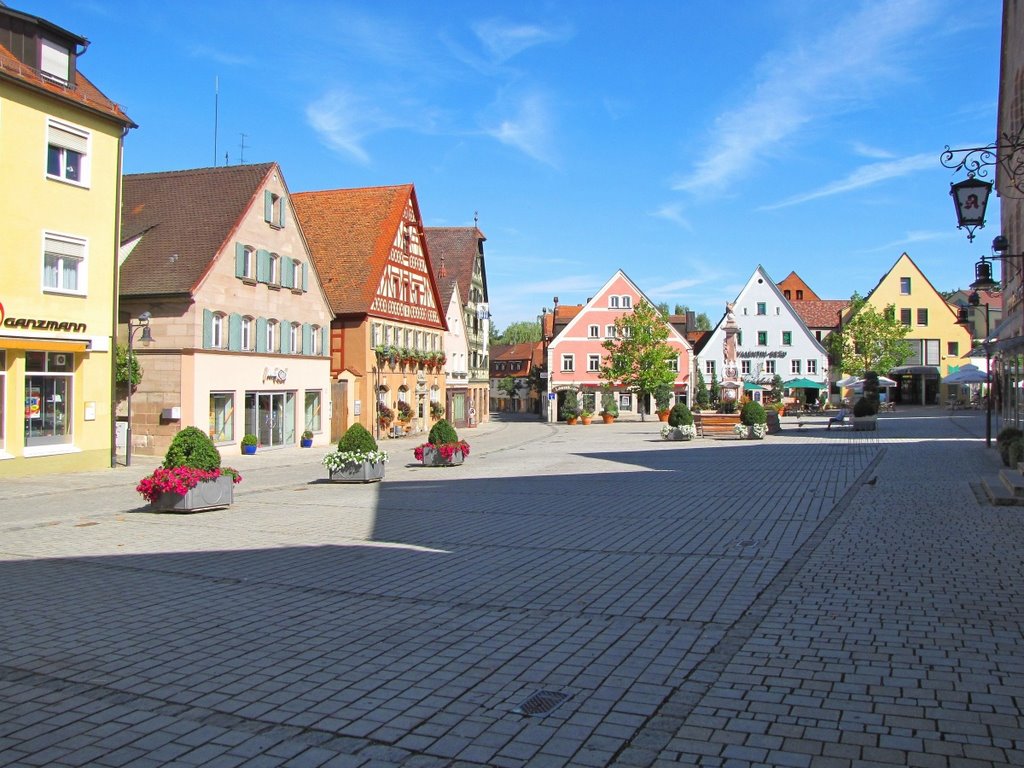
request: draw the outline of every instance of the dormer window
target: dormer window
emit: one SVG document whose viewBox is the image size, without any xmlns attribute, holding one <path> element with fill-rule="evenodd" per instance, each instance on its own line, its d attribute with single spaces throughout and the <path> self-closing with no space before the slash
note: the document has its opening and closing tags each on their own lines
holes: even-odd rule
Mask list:
<svg viewBox="0 0 1024 768">
<path fill-rule="evenodd" d="M 283 198 L 269 190 L 265 190 L 264 201 L 264 205 L 265 221 L 275 228 L 283 228 L 285 225 L 285 207 Z"/>
<path fill-rule="evenodd" d="M 41 40 L 40 69 L 45 76 L 59 80 L 64 83 L 70 82 L 70 51 L 68 47 L 45 38 Z"/>
</svg>

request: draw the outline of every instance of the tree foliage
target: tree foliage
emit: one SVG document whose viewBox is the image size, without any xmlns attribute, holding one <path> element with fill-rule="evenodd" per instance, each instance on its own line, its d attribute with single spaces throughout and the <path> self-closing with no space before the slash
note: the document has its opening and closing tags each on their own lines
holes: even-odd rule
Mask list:
<svg viewBox="0 0 1024 768">
<path fill-rule="evenodd" d="M 622 315 L 615 320 L 616 337 L 605 341 L 602 345 L 608 353 L 603 360 L 599 375 L 601 379 L 638 393 L 642 421 L 644 416 L 643 406 L 647 395 L 655 391 L 660 385 L 674 383 L 677 373 L 669 368 L 669 360 L 677 356 L 676 350 L 666 343 L 669 333 L 667 324 L 657 308 L 646 302 L 640 301 L 634 307 L 632 311 Z"/>
<path fill-rule="evenodd" d="M 499 392 L 506 394 L 511 401 L 518 397 L 518 393 L 521 386 L 520 382 L 511 376 L 506 376 L 500 380 L 496 386 Z"/>
<path fill-rule="evenodd" d="M 539 323 L 535 320 L 531 321 L 519 321 L 511 323 L 505 328 L 505 330 L 491 339 L 491 343 L 504 344 L 513 344 L 531 342 L 536 342 L 541 340 L 541 328 Z"/>
<path fill-rule="evenodd" d="M 909 327 L 902 324 L 896 316 L 894 305 L 890 304 L 880 312 L 855 292 L 851 298 L 850 317 L 841 330 L 830 334 L 826 341 L 830 353 L 839 366 L 842 373 L 848 375 L 862 375 L 868 371 L 886 372 L 904 363 L 911 353 L 911 347 L 904 339 L 910 331 Z"/>
<path fill-rule="evenodd" d="M 133 387 L 137 387 L 141 383 L 143 371 L 138 361 L 138 357 L 133 350 L 130 355 L 126 345 L 117 345 L 115 354 L 116 380 L 118 384 L 129 384 Z"/>
</svg>

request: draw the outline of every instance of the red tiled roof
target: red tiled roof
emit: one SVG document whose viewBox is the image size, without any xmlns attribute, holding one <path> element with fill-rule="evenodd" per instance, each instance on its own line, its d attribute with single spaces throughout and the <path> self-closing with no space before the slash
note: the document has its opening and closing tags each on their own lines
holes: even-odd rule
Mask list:
<svg viewBox="0 0 1024 768">
<path fill-rule="evenodd" d="M 802 300 L 813 301 L 817 301 L 821 299 L 794 270 L 783 280 L 776 285 L 785 294 L 786 289 L 790 291 L 790 295 L 785 297 L 792 301 L 798 301 Z M 803 292 L 803 299 L 796 299 L 798 289 Z"/>
<path fill-rule="evenodd" d="M 840 323 L 840 316 L 850 303 L 846 300 L 793 300 L 791 305 L 809 329 L 816 329 L 837 328 Z"/>
<path fill-rule="evenodd" d="M 577 305 L 559 305 L 555 306 L 553 312 L 547 312 L 542 317 L 542 333 L 546 336 L 553 336 L 553 330 L 552 325 L 554 321 L 554 333 L 559 332 L 574 318 L 581 312 L 584 306 L 582 303 Z"/>
<path fill-rule="evenodd" d="M 493 360 L 505 361 L 516 360 L 531 360 L 536 350 L 542 347 L 542 342 L 527 342 L 511 344 L 490 345 L 490 358 Z"/>
<path fill-rule="evenodd" d="M 76 70 L 74 85 L 64 84 L 43 76 L 40 71 L 23 63 L 6 47 L 0 44 L 0 78 L 6 78 L 28 87 L 113 119 L 132 128 L 138 127 L 127 115 L 119 105 L 108 98 L 80 72 Z"/>
<path fill-rule="evenodd" d="M 259 164 L 216 167 L 167 172 L 124 175 L 123 180 L 122 211 L 122 244 L 143 236 L 120 268 L 120 295 L 180 294 L 193 292 L 232 233 L 276 163 Z"/>
<path fill-rule="evenodd" d="M 487 239 L 477 227 L 425 227 L 424 231 L 430 252 L 433 274 L 445 308 L 450 304 L 453 284 L 457 283 L 463 302 L 469 301 L 474 264 L 479 251 L 479 241 Z M 486 292 L 486 278 L 484 278 L 484 289 Z M 442 267 L 445 275 L 441 276 Z M 486 294 L 483 300 L 487 301 Z"/>
<path fill-rule="evenodd" d="M 338 315 L 367 314 L 375 297 L 407 204 L 412 203 L 417 221 L 421 221 L 413 184 L 394 186 L 316 191 L 291 194 L 292 205 L 303 229 L 314 262 L 333 311 Z M 448 305 L 442 303 L 434 285 L 438 314 L 443 319 Z M 425 259 L 430 270 L 429 246 L 423 237 Z"/>
</svg>

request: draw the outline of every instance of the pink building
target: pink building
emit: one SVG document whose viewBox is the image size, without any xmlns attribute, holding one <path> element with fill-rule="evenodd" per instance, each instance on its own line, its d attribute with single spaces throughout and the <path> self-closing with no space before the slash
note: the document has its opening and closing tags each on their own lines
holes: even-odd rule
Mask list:
<svg viewBox="0 0 1024 768">
<path fill-rule="evenodd" d="M 574 387 L 580 390 L 583 409 L 596 413 L 601 410 L 601 390 L 605 383 L 598 375 L 607 351 L 602 347 L 603 342 L 614 336 L 616 319 L 629 312 L 640 302 L 654 303 L 619 269 L 612 277 L 552 339 L 547 349 L 548 392 L 556 395 L 554 399 L 549 398 L 545 404 L 547 421 L 557 421 L 558 415 L 559 393 Z M 667 343 L 679 352 L 673 363 L 676 367 L 675 400 L 688 402 L 692 348 L 688 341 L 665 319 L 668 335 Z M 613 387 L 621 418 L 641 413 L 637 394 Z M 643 403 L 645 413 L 654 413 L 654 402 Z"/>
</svg>

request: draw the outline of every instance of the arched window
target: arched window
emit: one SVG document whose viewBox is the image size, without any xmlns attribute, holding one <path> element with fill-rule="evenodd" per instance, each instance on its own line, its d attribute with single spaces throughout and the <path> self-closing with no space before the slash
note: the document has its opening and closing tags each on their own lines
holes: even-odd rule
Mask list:
<svg viewBox="0 0 1024 768">
<path fill-rule="evenodd" d="M 289 349 L 292 354 L 300 354 L 302 351 L 302 338 L 301 325 L 298 323 L 291 323 L 289 330 Z"/>
<path fill-rule="evenodd" d="M 623 296 L 621 300 L 622 300 L 622 307 L 627 308 L 631 308 L 631 296 Z"/>
<path fill-rule="evenodd" d="M 609 307 L 614 308 L 619 308 L 619 297 L 614 295 L 609 297 Z"/>
<path fill-rule="evenodd" d="M 323 335 L 320 326 L 316 325 L 311 326 L 312 346 L 313 348 L 311 353 L 318 356 L 323 354 Z"/>
<path fill-rule="evenodd" d="M 280 264 L 280 258 L 278 254 L 272 253 L 270 256 L 270 270 L 268 282 L 273 285 L 278 285 L 281 283 Z"/>
<path fill-rule="evenodd" d="M 224 313 L 216 312 L 212 316 L 210 342 L 212 348 L 223 348 L 226 346 L 225 323 L 226 317 Z"/>
<path fill-rule="evenodd" d="M 267 322 L 266 331 L 266 348 L 268 352 L 273 352 L 279 350 L 278 335 L 278 322 L 275 320 L 271 320 Z"/>
</svg>

